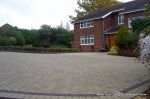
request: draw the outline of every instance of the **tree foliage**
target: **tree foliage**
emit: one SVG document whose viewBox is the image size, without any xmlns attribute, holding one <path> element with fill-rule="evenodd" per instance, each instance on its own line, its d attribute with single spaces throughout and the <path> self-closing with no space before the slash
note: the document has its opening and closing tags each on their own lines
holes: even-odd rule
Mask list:
<svg viewBox="0 0 150 99">
<path fill-rule="evenodd" d="M 140 34 L 141 31 L 149 26 L 150 26 L 150 17 L 145 17 L 147 18 L 141 18 L 134 20 L 133 19 L 132 26 L 132 30 L 138 34 Z"/>
<path fill-rule="evenodd" d="M 16 28 L 13 28 L 11 31 L 11 36 L 15 38 L 17 42 L 18 43 L 15 45 L 20 45 L 21 46 L 25 45 L 25 40 L 23 36 L 20 31 Z"/>
<path fill-rule="evenodd" d="M 111 6 L 115 5 L 119 3 L 121 3 L 116 0 L 89 0 L 86 2 L 85 0 L 83 3 L 83 0 L 77 0 L 78 7 L 79 8 L 75 9 L 76 16 L 75 17 L 73 16 L 68 16 L 72 19 L 70 20 L 75 20 L 89 13 L 98 9 L 99 9 Z"/>
<path fill-rule="evenodd" d="M 15 45 L 17 42 L 15 38 L 13 37 L 0 36 L 0 46 L 6 46 Z"/>
<path fill-rule="evenodd" d="M 18 27 L 13 27 L 9 25 L 5 25 L 5 28 L 0 28 L 0 31 L 3 30 L 7 31 L 5 32 L 0 32 L 1 37 L 5 37 L 1 39 L 0 40 L 0 46 L 5 45 L 3 46 L 11 45 L 10 44 L 6 44 L 4 43 L 10 40 L 11 42 L 11 40 L 13 41 L 12 42 L 16 40 L 16 41 L 15 45 L 20 46 L 28 45 L 32 45 L 34 47 L 51 47 L 53 45 L 60 46 L 58 45 L 69 47 L 71 47 L 71 42 L 73 38 L 73 34 L 72 32 L 67 30 L 60 27 L 52 27 L 48 25 L 42 25 L 40 29 L 34 30 L 22 29 L 16 28 Z M 8 26 L 12 28 L 10 29 L 11 28 L 6 28 Z M 11 39 L 14 38 L 16 39 L 14 40 Z M 14 43 L 11 44 L 12 45 L 14 45 Z M 5 40 L 6 39 L 8 40 Z"/>
</svg>

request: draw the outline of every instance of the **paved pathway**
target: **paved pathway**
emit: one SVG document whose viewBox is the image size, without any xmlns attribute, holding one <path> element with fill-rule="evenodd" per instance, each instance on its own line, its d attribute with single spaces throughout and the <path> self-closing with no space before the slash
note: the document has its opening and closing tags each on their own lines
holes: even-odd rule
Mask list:
<svg viewBox="0 0 150 99">
<path fill-rule="evenodd" d="M 149 74 L 142 64 L 137 64 L 133 58 L 124 57 L 116 56 L 110 56 L 105 54 L 107 53 L 76 53 L 54 54 L 35 54 L 25 53 L 5 52 L 0 52 L 0 89 L 20 91 L 28 92 L 61 93 L 110 93 L 118 91 L 118 90 L 131 85 L 137 82 L 149 79 Z M 7 95 L 11 97 L 14 95 L 4 93 L 0 93 L 0 97 L 7 96 Z"/>
</svg>

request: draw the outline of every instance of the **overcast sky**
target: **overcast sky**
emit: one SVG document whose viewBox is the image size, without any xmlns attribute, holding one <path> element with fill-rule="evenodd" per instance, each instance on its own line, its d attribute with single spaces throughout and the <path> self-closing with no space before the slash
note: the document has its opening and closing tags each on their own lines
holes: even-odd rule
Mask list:
<svg viewBox="0 0 150 99">
<path fill-rule="evenodd" d="M 8 23 L 14 26 L 16 26 L 20 28 L 35 29 L 39 29 L 42 24 L 46 24 L 54 26 L 57 26 L 61 24 L 61 20 L 62 22 L 63 20 L 64 26 L 68 20 L 69 21 L 68 15 L 75 15 L 74 10 L 76 7 L 77 9 L 77 3 L 76 5 L 77 0 L 0 0 L 0 26 L 1 26 L 6 23 Z M 132 1 L 130 0 L 118 0 L 121 1 L 125 2 L 128 1 Z M 72 29 L 72 26 L 71 27 Z"/>
</svg>

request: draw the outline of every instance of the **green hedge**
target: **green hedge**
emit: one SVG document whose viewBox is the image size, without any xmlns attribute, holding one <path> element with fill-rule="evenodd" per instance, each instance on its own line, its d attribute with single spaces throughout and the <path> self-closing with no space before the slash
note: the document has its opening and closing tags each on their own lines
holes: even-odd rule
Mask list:
<svg viewBox="0 0 150 99">
<path fill-rule="evenodd" d="M 36 52 L 43 53 L 55 52 L 59 52 L 57 53 L 62 52 L 78 52 L 78 50 L 73 48 L 50 48 L 36 47 L 32 47 L 28 46 L 30 47 L 26 46 L 21 47 L 23 46 L 0 46 L 0 50 L 3 51 L 13 51 L 26 52 L 34 52 L 32 53 Z"/>
</svg>

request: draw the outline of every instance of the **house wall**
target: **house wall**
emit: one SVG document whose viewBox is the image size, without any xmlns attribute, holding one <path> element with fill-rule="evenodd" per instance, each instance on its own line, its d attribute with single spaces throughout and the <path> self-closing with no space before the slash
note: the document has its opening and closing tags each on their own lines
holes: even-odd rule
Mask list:
<svg viewBox="0 0 150 99">
<path fill-rule="evenodd" d="M 150 13 L 142 12 L 144 11 L 138 11 L 140 12 L 128 13 L 129 14 L 124 14 L 125 18 L 125 24 L 124 25 L 128 28 L 129 27 L 128 24 L 128 19 L 133 17 L 140 16 L 150 16 Z"/>
<path fill-rule="evenodd" d="M 101 50 L 101 48 L 106 47 L 105 44 L 109 48 L 114 45 L 114 40 L 113 42 L 115 35 L 113 35 L 109 37 L 106 37 L 110 35 L 107 35 L 104 39 L 103 36 L 103 31 L 104 31 L 111 27 L 116 25 L 117 27 L 118 23 L 118 17 L 119 13 L 115 13 L 113 14 L 112 14 L 108 16 L 104 19 L 98 19 L 93 21 L 94 27 L 88 28 L 80 29 L 80 23 L 75 24 L 74 27 L 74 41 L 72 47 L 75 48 L 79 49 L 80 51 L 89 52 L 93 52 L 91 51 L 97 52 Z M 80 42 L 80 36 L 86 36 L 88 35 L 94 35 L 94 46 L 88 45 L 81 45 Z M 142 12 L 137 12 L 126 14 L 124 14 L 125 20 L 125 24 L 124 24 L 127 28 L 128 26 L 128 18 L 139 16 L 150 16 L 150 13 L 146 13 L 141 11 Z M 103 26 L 104 24 L 104 28 Z"/>
<path fill-rule="evenodd" d="M 108 16 L 104 19 L 104 30 L 106 30 L 112 27 L 113 26 L 119 25 L 118 24 L 118 17 L 119 13 L 116 13 L 112 14 Z"/>
<path fill-rule="evenodd" d="M 72 47 L 75 48 L 79 49 L 80 51 L 89 52 L 93 51 L 96 52 L 100 51 L 100 50 L 102 46 L 102 39 L 103 27 L 102 20 L 94 20 L 93 22 L 94 26 L 89 28 L 80 29 L 80 24 L 78 23 L 74 25 L 74 41 Z M 86 36 L 89 35 L 93 35 L 94 37 L 94 46 L 90 45 L 81 45 L 80 42 L 80 36 Z"/>
<path fill-rule="evenodd" d="M 138 12 L 131 13 L 125 14 L 124 13 L 125 20 L 124 27 L 125 25 L 128 29 L 129 28 L 128 21 L 128 19 L 133 17 L 140 16 L 150 16 L 150 13 L 146 13 L 142 11 L 140 11 Z M 115 15 L 110 15 L 109 17 L 105 19 L 106 21 L 106 22 L 105 25 L 106 23 L 107 27 L 106 29 L 112 26 L 111 25 L 113 26 L 117 25 L 118 25 L 118 15 L 120 14 L 113 14 Z M 106 38 L 106 44 L 109 50 L 114 44 L 115 46 L 115 36 L 116 34 L 111 33 L 114 35 L 107 35 Z M 112 16 L 114 17 L 110 20 L 110 17 Z M 107 21 L 114 21 L 112 22 L 107 22 Z M 113 23 L 113 24 L 112 24 L 110 23 Z M 116 25 L 113 25 L 114 24 L 115 24 Z M 110 25 L 107 25 L 108 24 Z"/>
</svg>

